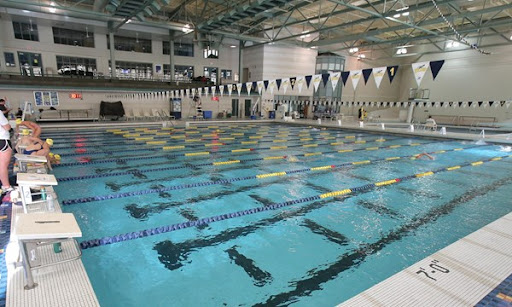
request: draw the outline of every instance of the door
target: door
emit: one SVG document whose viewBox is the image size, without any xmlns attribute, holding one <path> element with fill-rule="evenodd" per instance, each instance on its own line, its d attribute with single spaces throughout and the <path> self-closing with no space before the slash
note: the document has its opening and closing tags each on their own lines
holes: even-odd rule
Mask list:
<svg viewBox="0 0 512 307">
<path fill-rule="evenodd" d="M 239 117 L 239 100 L 237 99 L 232 99 L 232 116 L 235 117 Z"/>
<path fill-rule="evenodd" d="M 250 77 L 249 74 L 249 68 L 243 68 L 243 76 L 242 81 L 243 83 L 248 82 Z"/>
<path fill-rule="evenodd" d="M 43 69 L 41 57 L 41 53 L 18 52 L 18 58 L 20 66 L 21 74 L 27 76 L 43 76 Z"/>
<path fill-rule="evenodd" d="M 245 117 L 250 117 L 251 115 L 251 106 L 252 100 L 250 99 L 246 99 L 245 102 L 244 108 L 245 106 L 244 113 Z"/>
</svg>

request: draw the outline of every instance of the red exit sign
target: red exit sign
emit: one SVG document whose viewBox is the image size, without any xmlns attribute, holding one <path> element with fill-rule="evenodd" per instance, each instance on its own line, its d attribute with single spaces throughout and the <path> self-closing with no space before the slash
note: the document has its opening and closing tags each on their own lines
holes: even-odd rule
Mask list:
<svg viewBox="0 0 512 307">
<path fill-rule="evenodd" d="M 82 99 L 82 94 L 80 93 L 70 93 L 70 95 L 69 95 L 71 99 Z"/>
</svg>

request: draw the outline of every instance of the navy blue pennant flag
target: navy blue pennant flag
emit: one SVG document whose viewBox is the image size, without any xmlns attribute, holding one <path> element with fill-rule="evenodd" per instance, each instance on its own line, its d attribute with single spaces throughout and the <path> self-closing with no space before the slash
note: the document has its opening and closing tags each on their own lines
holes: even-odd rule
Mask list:
<svg viewBox="0 0 512 307">
<path fill-rule="evenodd" d="M 276 79 L 277 90 L 279 91 L 280 90 L 280 86 L 282 81 L 282 79 Z"/>
<path fill-rule="evenodd" d="M 264 86 L 265 90 L 267 90 L 269 82 L 268 80 L 264 80 L 263 83 L 264 81 Z"/>
<path fill-rule="evenodd" d="M 395 77 L 398 70 L 398 65 L 394 66 L 389 66 L 387 67 L 387 71 L 390 82 L 390 85 L 393 81 L 394 77 Z"/>
<path fill-rule="evenodd" d="M 482 101 L 481 101 L 480 102 L 479 100 L 478 105 L 480 108 L 483 103 Z"/>
<path fill-rule="evenodd" d="M 241 93 L 242 92 L 248 93 L 247 92 L 247 88 L 246 83 L 242 83 Z"/>
<path fill-rule="evenodd" d="M 431 61 L 430 64 L 431 71 L 433 78 L 433 80 L 435 80 L 445 61 L 443 60 L 439 60 L 441 61 Z"/>
<path fill-rule="evenodd" d="M 347 82 L 350 72 L 348 71 L 343 71 L 342 73 L 341 71 L 341 76 L 344 87 L 346 84 L 346 80 Z"/>
<path fill-rule="evenodd" d="M 307 75 L 309 76 L 305 76 L 306 84 L 307 84 L 307 88 L 309 88 L 312 78 L 312 75 Z"/>
<path fill-rule="evenodd" d="M 372 69 L 363 69 L 362 72 L 364 79 L 365 85 L 366 85 L 369 78 L 372 72 Z"/>
<path fill-rule="evenodd" d="M 290 84 L 293 91 L 295 85 L 296 79 L 296 77 L 291 77 L 290 80 Z"/>
<path fill-rule="evenodd" d="M 255 80 L 252 84 L 252 91 L 257 92 L 258 92 L 257 82 Z"/>
<path fill-rule="evenodd" d="M 329 75 L 330 76 L 327 72 L 327 74 L 322 74 L 322 78 L 324 86 L 324 87 L 326 86 L 329 79 Z"/>
</svg>

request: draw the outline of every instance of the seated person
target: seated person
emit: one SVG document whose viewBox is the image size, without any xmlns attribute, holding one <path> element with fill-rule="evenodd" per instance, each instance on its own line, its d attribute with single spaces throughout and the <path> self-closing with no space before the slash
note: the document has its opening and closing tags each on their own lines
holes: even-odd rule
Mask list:
<svg viewBox="0 0 512 307">
<path fill-rule="evenodd" d="M 433 119 L 430 115 L 426 121 L 425 125 L 425 129 L 426 128 L 433 130 L 437 130 L 437 125 L 434 119 Z"/>
</svg>

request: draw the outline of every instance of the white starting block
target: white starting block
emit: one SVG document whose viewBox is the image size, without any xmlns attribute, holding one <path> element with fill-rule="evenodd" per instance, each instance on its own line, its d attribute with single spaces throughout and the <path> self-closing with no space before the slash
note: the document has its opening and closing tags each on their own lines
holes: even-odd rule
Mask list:
<svg viewBox="0 0 512 307">
<path fill-rule="evenodd" d="M 15 236 L 18 240 L 22 258 L 26 281 L 25 290 L 36 288 L 37 284 L 33 281 L 32 268 L 39 268 L 78 259 L 81 257 L 81 251 L 79 243 L 73 238 L 82 237 L 82 233 L 73 214 L 69 213 L 52 213 L 50 214 L 20 214 L 15 225 Z M 54 243 L 54 251 L 59 254 L 44 262 L 38 250 Z M 73 247 L 77 250 L 66 250 L 61 253 L 61 246 L 67 247 Z M 72 243 L 65 244 L 66 241 L 72 241 Z"/>
<path fill-rule="evenodd" d="M 32 193 L 29 187 L 53 186 L 58 185 L 57 181 L 54 175 L 48 174 L 26 173 L 17 173 L 17 183 L 19 187 L 21 194 L 21 198 L 23 206 L 24 212 L 28 214 L 27 205 L 35 203 L 46 203 L 46 200 L 42 200 L 34 201 L 32 197 Z"/>
<path fill-rule="evenodd" d="M 43 156 L 28 155 L 16 153 L 15 157 L 18 163 L 19 171 L 22 172 L 27 172 L 29 167 L 28 168 L 29 164 L 43 164 L 45 168 L 45 171 L 50 168 L 48 162 L 47 158 Z"/>
</svg>

